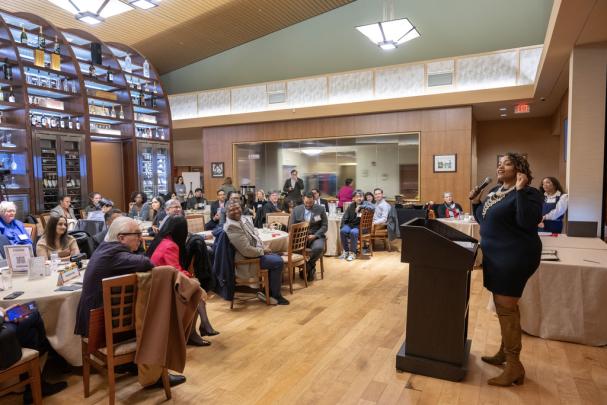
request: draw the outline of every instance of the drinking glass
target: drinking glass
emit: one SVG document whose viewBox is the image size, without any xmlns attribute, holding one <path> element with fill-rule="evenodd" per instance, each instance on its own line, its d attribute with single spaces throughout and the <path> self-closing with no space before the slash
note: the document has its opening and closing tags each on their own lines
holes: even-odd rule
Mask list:
<svg viewBox="0 0 607 405">
<path fill-rule="evenodd" d="M 10 268 L 4 268 L 1 273 L 2 287 L 4 290 L 8 290 L 12 289 L 12 272 Z"/>
<path fill-rule="evenodd" d="M 51 253 L 50 257 L 51 265 L 51 271 L 55 272 L 58 270 L 58 266 L 60 262 L 60 259 L 58 253 Z"/>
<path fill-rule="evenodd" d="M 263 223 L 263 229 L 266 230 L 269 228 L 269 224 L 267 223 Z"/>
</svg>

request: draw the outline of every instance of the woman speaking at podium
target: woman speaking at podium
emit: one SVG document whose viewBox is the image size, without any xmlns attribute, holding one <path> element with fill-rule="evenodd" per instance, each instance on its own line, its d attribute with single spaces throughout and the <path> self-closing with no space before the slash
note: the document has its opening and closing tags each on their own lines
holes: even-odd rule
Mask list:
<svg viewBox="0 0 607 405">
<path fill-rule="evenodd" d="M 475 218 L 480 225 L 481 243 L 483 255 L 483 272 L 484 286 L 492 292 L 501 330 L 502 343 L 498 352 L 493 356 L 483 356 L 482 361 L 495 365 L 507 364 L 500 376 L 487 380 L 490 385 L 507 386 L 524 383 L 525 371 L 519 357 L 522 348 L 520 318 L 518 303 L 528 279 L 539 267 L 541 252 L 541 242 L 537 233 L 537 225 L 541 219 L 543 199 L 540 193 L 534 188 L 529 187 L 532 177 L 528 162 L 524 156 L 514 153 L 508 153 L 500 159 L 497 170 L 498 185 L 492 189 L 481 204 L 480 197 L 482 188 L 476 186 L 470 193 Z"/>
</svg>

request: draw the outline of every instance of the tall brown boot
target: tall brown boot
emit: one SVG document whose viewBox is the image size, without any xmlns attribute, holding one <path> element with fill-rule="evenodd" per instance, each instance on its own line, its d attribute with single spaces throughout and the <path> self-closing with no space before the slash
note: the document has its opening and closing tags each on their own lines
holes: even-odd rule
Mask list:
<svg viewBox="0 0 607 405">
<path fill-rule="evenodd" d="M 491 356 L 483 356 L 482 355 L 481 360 L 487 363 L 498 366 L 503 364 L 506 360 L 506 357 L 504 351 L 504 346 L 503 339 L 500 346 L 500 347 L 498 351 L 495 355 Z"/>
<path fill-rule="evenodd" d="M 506 365 L 501 375 L 487 381 L 489 385 L 506 386 L 510 386 L 513 384 L 520 385 L 524 383 L 525 371 L 523 366 L 519 359 L 520 352 L 522 348 L 521 338 L 520 314 L 517 306 L 514 308 L 508 308 L 496 304 L 496 309 L 500 324 L 506 360 Z"/>
</svg>

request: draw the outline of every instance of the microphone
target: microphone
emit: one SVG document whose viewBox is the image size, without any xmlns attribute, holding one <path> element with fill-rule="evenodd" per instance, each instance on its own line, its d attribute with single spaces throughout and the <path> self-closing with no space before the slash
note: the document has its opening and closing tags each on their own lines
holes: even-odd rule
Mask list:
<svg viewBox="0 0 607 405">
<path fill-rule="evenodd" d="M 483 181 L 483 182 L 476 186 L 471 192 L 469 196 L 470 201 L 471 200 L 477 197 L 484 188 L 488 186 L 491 182 L 492 181 L 491 177 L 487 176 Z"/>
</svg>

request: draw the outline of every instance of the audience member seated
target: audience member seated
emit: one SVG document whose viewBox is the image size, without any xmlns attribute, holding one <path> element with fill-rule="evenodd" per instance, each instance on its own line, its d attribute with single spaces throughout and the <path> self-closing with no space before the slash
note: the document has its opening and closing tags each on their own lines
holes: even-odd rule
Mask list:
<svg viewBox="0 0 607 405">
<path fill-rule="evenodd" d="M 42 378 L 41 385 L 43 397 L 50 396 L 61 391 L 67 387 L 67 383 L 64 381 L 53 383 L 46 382 L 44 378 L 44 370 L 47 354 L 51 348 L 50 344 L 47 337 L 43 320 L 41 316 L 37 310 L 23 317 L 10 321 L 8 320 L 7 312 L 16 305 L 5 308 L 0 308 L 0 328 L 9 330 L 15 335 L 21 347 L 32 349 L 38 351 L 41 358 L 41 366 L 43 369 L 41 373 Z M 30 386 L 28 385 L 23 395 L 23 404 L 29 404 L 34 403 Z M 10 348 L 6 346 L 0 346 L 0 355 L 3 358 L 16 357 L 14 353 L 4 353 Z"/>
<path fill-rule="evenodd" d="M 371 192 L 366 192 L 364 195 L 364 200 L 372 204 L 375 204 L 374 194 Z"/>
<path fill-rule="evenodd" d="M 116 218 L 124 216 L 124 214 L 121 210 L 116 208 L 112 208 L 112 209 L 105 213 L 104 216 L 105 227 L 102 231 L 95 235 L 93 237 L 94 244 L 96 248 L 103 242 L 108 231 L 108 230 L 112 223 Z"/>
<path fill-rule="evenodd" d="M 146 194 L 138 191 L 132 192 L 131 199 L 129 205 L 129 211 L 128 216 L 132 218 L 138 218 L 141 220 L 146 220 L 149 216 L 149 205 L 147 202 L 147 198 Z"/>
<path fill-rule="evenodd" d="M 267 219 L 267 214 L 277 212 L 281 212 L 278 201 L 279 199 L 279 195 L 278 191 L 272 191 L 269 196 L 269 200 L 264 205 L 261 214 L 261 221 L 258 227 L 261 228 L 263 227 L 263 224 L 265 224 Z"/>
<path fill-rule="evenodd" d="M 165 203 L 165 215 L 163 219 L 158 223 L 158 229 L 162 229 L 169 217 L 176 216 L 182 216 L 183 212 L 181 204 L 177 199 L 171 199 Z"/>
<path fill-rule="evenodd" d="M 444 192 L 444 203 L 437 206 L 436 209 L 436 214 L 438 218 L 443 218 L 458 219 L 463 214 L 463 210 L 460 204 L 454 202 L 453 197 L 451 192 Z"/>
<path fill-rule="evenodd" d="M 338 206 L 339 208 L 343 208 L 344 203 L 353 201 L 352 200 L 354 190 L 352 185 L 353 181 L 351 178 L 347 178 L 345 181 L 344 187 L 343 185 L 338 192 L 337 196 L 338 200 Z"/>
<path fill-rule="evenodd" d="M 314 204 L 316 205 L 323 206 L 326 212 L 328 212 L 329 208 L 327 200 L 320 197 L 320 193 L 318 189 L 312 189 L 311 191 L 314 197 Z M 351 202 L 351 197 L 350 200 Z"/>
<path fill-rule="evenodd" d="M 221 189 L 217 191 L 217 200 L 211 204 L 210 213 L 211 218 L 205 225 L 205 230 L 210 230 L 215 229 L 218 225 L 220 221 L 221 216 L 221 212 L 224 208 L 225 203 L 226 199 L 226 193 Z"/>
<path fill-rule="evenodd" d="M 203 195 L 203 190 L 200 188 L 196 188 L 194 194 L 195 195 L 187 200 L 186 209 L 195 210 L 203 210 L 206 204 L 206 202 Z"/>
<path fill-rule="evenodd" d="M 373 220 L 373 225 L 379 225 L 386 224 L 388 219 L 389 213 L 391 208 L 390 204 L 385 201 L 382 188 L 374 189 L 375 205 L 375 210 Z"/>
<path fill-rule="evenodd" d="M 231 192 L 235 192 L 237 190 L 236 189 L 233 184 L 232 179 L 231 177 L 226 177 L 225 181 L 224 182 L 220 188 L 220 190 L 223 190 L 226 194 L 226 195 Z"/>
<path fill-rule="evenodd" d="M 76 216 L 75 216 L 73 208 L 71 206 L 71 197 L 67 195 L 59 195 L 59 204 L 50 211 L 50 215 L 59 217 L 62 216 L 69 220 L 76 220 Z"/>
<path fill-rule="evenodd" d="M 60 258 L 64 259 L 79 254 L 80 252 L 76 239 L 72 236 L 68 234 L 68 228 L 67 219 L 64 217 L 51 216 L 48 220 L 44 233 L 38 241 L 36 245 L 36 256 L 40 256 L 49 259 L 52 253 L 57 253 Z"/>
<path fill-rule="evenodd" d="M 538 231 L 556 233 L 561 233 L 563 228 L 563 219 L 568 207 L 568 194 L 565 194 L 561 184 L 557 178 L 553 177 L 547 177 L 542 180 L 542 184 L 539 190 L 544 194 L 544 200 L 542 212 L 542 221 L 538 226 Z"/>
<path fill-rule="evenodd" d="M 295 208 L 296 204 L 294 200 L 285 199 L 283 203 L 283 211 L 290 214 L 293 210 Z"/>
<path fill-rule="evenodd" d="M 86 219 L 94 221 L 105 221 L 105 214 L 113 208 L 114 203 L 110 200 L 105 198 L 101 198 L 98 203 L 99 210 L 94 211 L 90 211 Z"/>
<path fill-rule="evenodd" d="M 309 192 L 304 195 L 304 204 L 294 208 L 289 220 L 289 225 L 304 222 L 309 222 L 309 232 L 307 245 L 310 250 L 310 256 L 307 264 L 308 282 L 313 281 L 316 270 L 316 262 L 324 252 L 325 242 L 325 235 L 328 228 L 328 219 L 324 207 L 314 204 L 314 198 L 313 193 Z M 303 271 L 300 271 L 300 277 L 303 277 Z"/>
<path fill-rule="evenodd" d="M 194 277 L 188 270 L 189 265 L 187 262 L 186 242 L 188 235 L 188 226 L 186 218 L 182 216 L 170 216 L 167 220 L 158 234 L 152 242 L 146 253 L 155 266 L 172 266 L 189 277 Z M 206 294 L 203 292 L 203 299 L 198 306 L 198 313 L 201 317 L 200 334 L 203 336 L 211 336 L 219 334 L 213 328 L 208 318 L 205 305 Z M 198 346 L 208 346 L 212 343 L 198 335 L 195 329 L 195 325 L 195 319 L 187 344 Z"/>
<path fill-rule="evenodd" d="M 358 247 L 359 227 L 363 209 L 374 209 L 373 205 L 363 201 L 363 191 L 357 190 L 352 198 L 352 202 L 348 207 L 342 218 L 340 234 L 343 252 L 339 259 L 346 259 L 348 262 L 354 260 L 359 252 L 357 251 Z"/>
<path fill-rule="evenodd" d="M 228 192 L 227 197 L 227 202 L 237 202 L 241 207 L 241 216 L 250 218 L 252 223 L 252 218 L 253 212 L 249 208 L 244 205 L 242 197 L 240 192 Z M 218 227 L 223 227 L 226 221 L 227 216 L 225 207 L 221 212 Z"/>
<path fill-rule="evenodd" d="M 2 201 L 0 204 L 0 234 L 4 235 L 9 240 L 12 245 L 20 245 L 33 244 L 27 232 L 24 227 L 23 223 L 15 218 L 16 214 L 16 206 L 13 202 L 7 201 Z"/>
<path fill-rule="evenodd" d="M 254 224 L 256 228 L 262 228 L 264 221 L 263 215 L 264 207 L 268 202 L 266 198 L 265 191 L 262 189 L 256 191 L 255 201 L 253 201 L 254 220 Z"/>
<path fill-rule="evenodd" d="M 89 199 L 88 205 L 86 206 L 84 210 L 87 215 L 87 219 L 89 213 L 100 210 L 101 209 L 99 205 L 99 203 L 102 197 L 100 193 L 95 192 L 91 192 L 88 197 Z"/>
<path fill-rule="evenodd" d="M 246 259 L 256 258 L 260 258 L 260 268 L 268 270 L 269 274 L 270 294 L 271 298 L 270 302 L 279 305 L 288 305 L 289 301 L 281 295 L 282 274 L 284 265 L 283 259 L 279 255 L 271 253 L 270 250 L 264 247 L 257 231 L 249 220 L 245 220 L 242 216 L 242 210 L 240 204 L 235 201 L 229 201 L 227 209 L 227 218 L 223 228 L 230 242 L 234 247 L 236 251 L 235 256 L 235 261 Z M 245 279 L 257 279 L 257 271 L 255 266 L 243 265 L 236 268 L 236 273 L 237 277 Z M 266 302 L 265 293 L 259 292 L 258 297 L 261 301 Z"/>
</svg>

